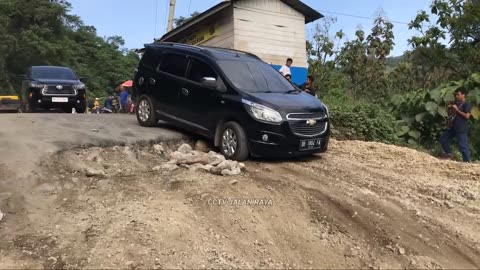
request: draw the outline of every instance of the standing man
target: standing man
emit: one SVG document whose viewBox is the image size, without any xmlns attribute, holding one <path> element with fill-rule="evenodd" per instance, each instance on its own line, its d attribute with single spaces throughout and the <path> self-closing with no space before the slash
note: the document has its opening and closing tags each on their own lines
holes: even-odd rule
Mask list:
<svg viewBox="0 0 480 270">
<path fill-rule="evenodd" d="M 293 59 L 289 58 L 288 58 L 285 65 L 282 66 L 279 70 L 279 71 L 283 76 L 290 75 L 291 75 L 290 65 L 291 66 L 293 62 Z"/>
<path fill-rule="evenodd" d="M 120 87 L 120 101 L 121 111 L 124 113 L 128 113 L 128 98 L 129 94 L 128 92 L 122 84 Z"/>
<path fill-rule="evenodd" d="M 454 138 L 456 138 L 458 145 L 460 151 L 464 162 L 470 162 L 470 155 L 468 139 L 468 120 L 471 116 L 471 106 L 465 99 L 465 89 L 462 87 L 455 91 L 455 95 L 456 103 L 448 105 L 449 111 L 448 124 L 448 128 L 442 135 L 440 139 L 441 144 L 444 152 L 444 158 L 452 159 L 453 157 L 452 150 L 450 145 L 450 141 Z"/>
<path fill-rule="evenodd" d="M 317 97 L 316 92 L 316 88 L 315 90 L 313 86 L 314 78 L 314 77 L 310 75 L 307 76 L 307 81 L 303 84 L 299 88 L 306 92 L 312 95 L 313 96 Z"/>
</svg>

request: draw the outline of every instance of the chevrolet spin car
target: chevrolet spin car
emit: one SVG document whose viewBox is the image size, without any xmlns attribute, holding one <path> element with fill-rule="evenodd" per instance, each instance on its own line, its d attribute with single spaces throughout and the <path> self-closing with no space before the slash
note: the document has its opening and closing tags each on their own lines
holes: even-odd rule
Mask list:
<svg viewBox="0 0 480 270">
<path fill-rule="evenodd" d="M 245 160 L 249 155 L 265 157 L 284 157 L 304 155 L 325 152 L 328 146 L 330 132 L 328 108 L 317 98 L 296 88 L 272 67 L 252 54 L 238 51 L 219 48 L 193 46 L 173 43 L 156 43 L 147 45 L 142 49 L 143 55 L 134 77 L 133 94 L 137 100 L 136 113 L 139 124 L 143 126 L 156 126 L 159 120 L 163 120 L 174 125 L 210 139 L 226 158 L 237 160 Z"/>
</svg>

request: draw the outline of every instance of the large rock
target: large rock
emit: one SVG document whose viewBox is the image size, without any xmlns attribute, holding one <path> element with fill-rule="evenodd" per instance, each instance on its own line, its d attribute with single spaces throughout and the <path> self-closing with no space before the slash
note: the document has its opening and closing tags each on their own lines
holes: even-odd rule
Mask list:
<svg viewBox="0 0 480 270">
<path fill-rule="evenodd" d="M 165 163 L 167 164 L 162 164 L 161 166 L 161 170 L 172 172 L 178 169 L 180 169 L 178 168 L 180 167 L 175 164 L 171 164 Z"/>
<path fill-rule="evenodd" d="M 163 145 L 157 144 L 156 143 L 153 147 L 155 151 L 156 152 L 160 154 L 161 154 L 165 151 Z"/>
<path fill-rule="evenodd" d="M 105 177 L 105 173 L 103 171 L 90 168 L 89 168 L 85 170 L 85 175 L 88 177 Z"/>
<path fill-rule="evenodd" d="M 187 154 L 182 153 L 178 151 L 172 153 L 170 157 L 178 162 L 175 163 L 180 164 L 185 164 L 189 165 L 197 163 L 200 163 L 204 165 L 209 164 L 209 158 L 207 154 L 195 151 L 196 152 L 191 152 Z"/>
<path fill-rule="evenodd" d="M 215 166 L 216 166 L 226 160 L 224 156 L 212 151 L 211 150 L 208 154 L 209 162 L 210 165 Z"/>
<path fill-rule="evenodd" d="M 229 169 L 225 169 L 221 171 L 221 175 L 226 176 L 232 176 L 241 174 L 241 169 L 238 167 L 235 168 L 230 170 Z"/>
<path fill-rule="evenodd" d="M 178 151 L 184 154 L 187 154 L 193 151 L 192 147 L 190 145 L 186 144 L 182 144 L 178 149 Z"/>
</svg>

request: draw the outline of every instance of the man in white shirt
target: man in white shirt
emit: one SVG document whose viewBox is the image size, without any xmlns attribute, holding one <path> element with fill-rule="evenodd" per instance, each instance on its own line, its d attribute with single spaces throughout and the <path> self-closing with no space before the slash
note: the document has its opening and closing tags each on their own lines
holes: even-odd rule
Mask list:
<svg viewBox="0 0 480 270">
<path fill-rule="evenodd" d="M 291 58 L 288 58 L 285 65 L 282 66 L 279 70 L 279 71 L 283 76 L 287 75 L 291 75 L 290 66 L 292 65 L 293 61 Z"/>
</svg>

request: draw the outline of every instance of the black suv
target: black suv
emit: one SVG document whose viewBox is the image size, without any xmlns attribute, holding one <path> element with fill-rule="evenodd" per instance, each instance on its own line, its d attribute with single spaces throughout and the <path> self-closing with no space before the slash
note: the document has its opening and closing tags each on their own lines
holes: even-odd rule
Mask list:
<svg viewBox="0 0 480 270">
<path fill-rule="evenodd" d="M 245 160 L 249 155 L 268 157 L 284 157 L 325 152 L 328 146 L 330 130 L 328 109 L 321 101 L 311 95 L 296 88 L 277 71 L 254 55 L 249 53 L 219 48 L 193 46 L 173 43 L 145 44 L 141 61 L 135 73 L 133 93 L 137 100 L 136 111 L 138 122 L 143 126 L 156 126 L 160 119 L 205 137 L 213 141 L 215 146 L 220 148 L 222 154 L 228 158 L 236 160 Z"/>
<path fill-rule="evenodd" d="M 67 112 L 71 112 L 74 107 L 77 113 L 84 113 L 86 109 L 86 91 L 84 83 L 81 80 L 70 68 L 53 66 L 34 66 L 29 69 L 27 76 L 20 76 L 23 79 L 20 96 L 22 101 L 22 110 L 25 112 L 33 112 L 38 108 L 48 109 L 53 108 L 60 108 Z"/>
</svg>

